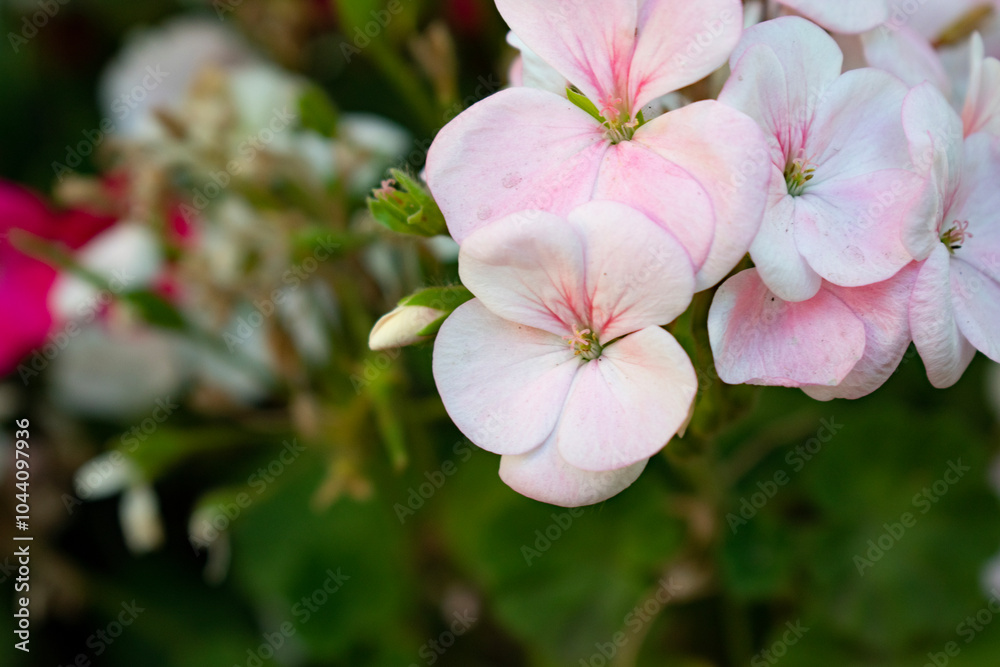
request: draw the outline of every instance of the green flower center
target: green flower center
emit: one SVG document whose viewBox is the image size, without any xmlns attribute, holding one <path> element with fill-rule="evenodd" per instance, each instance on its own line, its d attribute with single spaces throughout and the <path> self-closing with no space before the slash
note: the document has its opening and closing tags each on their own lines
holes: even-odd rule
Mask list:
<svg viewBox="0 0 1000 667">
<path fill-rule="evenodd" d="M 811 162 L 808 158 L 799 157 L 789 162 L 785 169 L 784 175 L 789 195 L 797 197 L 803 195 L 808 184 L 815 176 L 816 167 Z"/>
<path fill-rule="evenodd" d="M 591 361 L 600 357 L 603 349 L 599 342 L 597 334 L 588 328 L 582 329 L 578 325 L 574 327 L 573 335 L 562 337 L 573 351 L 575 356 L 579 356 L 586 361 Z"/>
<path fill-rule="evenodd" d="M 967 240 L 972 238 L 973 234 L 968 231 L 969 221 L 960 221 L 956 220 L 951 228 L 940 237 L 940 239 L 948 249 L 951 254 L 953 254 L 962 247 Z"/>
</svg>

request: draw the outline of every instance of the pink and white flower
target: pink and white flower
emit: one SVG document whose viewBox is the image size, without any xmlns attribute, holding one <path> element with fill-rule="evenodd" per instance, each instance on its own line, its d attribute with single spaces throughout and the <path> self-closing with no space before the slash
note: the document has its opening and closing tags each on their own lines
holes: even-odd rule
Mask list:
<svg viewBox="0 0 1000 667">
<path fill-rule="evenodd" d="M 763 127 L 769 143 L 772 175 L 769 202 L 761 229 L 749 250 L 762 279 L 773 293 L 785 301 L 805 301 L 817 295 L 824 281 L 844 287 L 858 287 L 888 280 L 913 259 L 900 239 L 904 228 L 925 212 L 926 179 L 912 166 L 909 142 L 902 125 L 902 106 L 909 89 L 898 79 L 880 70 L 862 69 L 841 74 L 842 53 L 832 38 L 816 25 L 797 17 L 784 17 L 748 29 L 731 59 L 733 73 L 719 100 L 747 113 Z"/>
<path fill-rule="evenodd" d="M 685 247 L 696 269 L 698 290 L 713 286 L 741 260 L 760 224 L 770 171 L 762 158 L 767 149 L 759 129 L 747 116 L 714 101 L 699 102 L 643 123 L 638 113 L 649 102 L 699 80 L 720 67 L 739 38 L 742 20 L 741 3 L 731 0 L 692 3 L 685 0 L 582 0 L 552 5 L 522 0 L 497 0 L 497 6 L 519 40 L 578 89 L 596 107 L 589 112 L 562 96 L 532 88 L 507 89 L 473 106 L 441 131 L 428 154 L 427 181 L 447 220 L 451 234 L 459 244 L 488 223 L 522 210 L 543 210 L 561 216 L 590 200 L 618 201 L 636 208 L 674 235 Z"/>
<path fill-rule="evenodd" d="M 652 457 L 687 423 L 697 385 L 696 374 L 682 347 L 662 328 L 687 309 L 695 289 L 693 267 L 682 245 L 640 212 L 613 202 L 591 202 L 572 211 L 566 219 L 540 211 L 519 212 L 471 234 L 462 245 L 459 268 L 464 284 L 478 297 L 458 308 L 441 328 L 434 350 L 434 376 L 444 404 L 456 425 L 478 446 L 502 456 L 500 476 L 510 487 L 531 498 L 567 507 L 601 502 L 632 484 Z"/>
<path fill-rule="evenodd" d="M 928 220 L 908 228 L 905 239 L 915 257 L 922 261 L 910 304 L 910 324 L 915 345 L 923 360 L 931 383 L 938 387 L 949 387 L 958 381 L 978 350 L 995 361 L 1000 361 L 1000 193 L 996 186 L 1000 179 L 1000 139 L 987 133 L 976 133 L 962 140 L 962 123 L 945 100 L 933 90 L 915 89 L 914 95 L 920 94 L 920 106 L 929 109 L 936 108 L 938 135 L 928 129 L 918 132 L 920 124 L 908 120 L 908 132 L 925 137 L 926 149 L 934 153 L 931 176 L 941 195 L 937 213 Z"/>
<path fill-rule="evenodd" d="M 870 286 L 846 288 L 824 282 L 815 297 L 801 302 L 785 302 L 768 290 L 756 269 L 744 271 L 725 282 L 714 297 L 708 323 L 713 353 L 720 378 L 726 383 L 798 387 L 817 400 L 840 398 L 856 399 L 871 393 L 885 383 L 899 365 L 910 343 L 908 305 L 919 265 L 911 263 L 890 280 Z"/>
</svg>

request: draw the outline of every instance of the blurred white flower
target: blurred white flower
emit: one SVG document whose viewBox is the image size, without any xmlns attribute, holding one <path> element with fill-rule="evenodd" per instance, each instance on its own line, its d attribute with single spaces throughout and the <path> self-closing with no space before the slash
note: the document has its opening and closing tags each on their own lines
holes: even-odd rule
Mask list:
<svg viewBox="0 0 1000 667">
<path fill-rule="evenodd" d="M 180 388 L 188 373 L 180 353 L 179 340 L 171 334 L 139 326 L 107 326 L 96 324 L 81 328 L 68 346 L 53 360 L 52 377 L 52 399 L 64 409 L 74 413 L 103 418 L 126 418 L 138 416 L 154 405 L 156 400 L 180 394 Z"/>
<path fill-rule="evenodd" d="M 148 287 L 163 269 L 163 258 L 160 246 L 155 236 L 146 226 L 132 222 L 125 222 L 114 225 L 94 238 L 76 254 L 76 260 L 81 267 L 107 283 L 112 293 L 102 295 L 102 290 L 90 282 L 70 273 L 61 273 L 49 294 L 49 308 L 57 319 L 71 320 L 77 318 L 93 319 L 93 313 L 110 303 L 112 296 L 119 295 L 124 292 Z"/>
<path fill-rule="evenodd" d="M 119 519 L 126 545 L 133 554 L 141 554 L 153 551 L 160 547 L 165 539 L 157 497 L 137 466 L 128 457 L 117 451 L 112 451 L 95 457 L 79 468 L 74 476 L 74 484 L 77 495 L 86 500 L 96 500 L 110 497 L 120 492 L 122 496 L 119 502 Z"/>
<path fill-rule="evenodd" d="M 148 485 L 143 484 L 130 487 L 124 493 L 119 505 L 119 517 L 127 547 L 135 554 L 147 553 L 158 549 L 164 541 L 164 533 L 157 498 L 153 489 Z"/>
<path fill-rule="evenodd" d="M 74 475 L 74 488 L 76 495 L 85 500 L 99 500 L 111 497 L 121 492 L 131 485 L 143 483 L 142 473 L 130 458 L 117 451 L 112 451 L 97 456 L 81 466 Z"/>
<path fill-rule="evenodd" d="M 266 398 L 271 390 L 271 379 L 276 371 L 276 361 L 268 337 L 264 316 L 255 307 L 245 304 L 235 310 L 221 331 L 224 348 L 211 348 L 189 340 L 184 347 L 184 354 L 190 365 L 192 377 L 198 384 L 221 391 L 234 401 L 246 405 L 251 405 Z"/>
<path fill-rule="evenodd" d="M 323 363 L 329 358 L 330 350 L 328 339 L 328 328 L 322 311 L 317 304 L 318 295 L 311 285 L 304 285 L 300 288 L 287 290 L 284 298 L 277 305 L 277 311 L 297 349 L 304 359 L 316 364 Z"/>
<path fill-rule="evenodd" d="M 350 113 L 340 116 L 336 146 L 336 165 L 350 193 L 359 196 L 367 195 L 373 186 L 377 185 L 389 167 L 396 163 L 411 148 L 410 134 L 395 124 L 376 115 Z"/>
<path fill-rule="evenodd" d="M 212 584 L 217 584 L 223 581 L 228 571 L 231 559 L 231 544 L 228 530 L 220 530 L 213 522 L 217 521 L 220 515 L 218 508 L 208 505 L 204 505 L 196 508 L 191 514 L 188 525 L 189 541 L 197 553 L 207 548 L 208 556 L 204 572 L 205 580 Z"/>
<path fill-rule="evenodd" d="M 306 87 L 306 81 L 300 77 L 271 64 L 261 64 L 233 70 L 229 85 L 235 106 L 239 111 L 242 128 L 249 132 L 257 132 L 268 127 L 275 116 L 275 111 L 287 110 L 297 115 L 299 99 Z"/>
<path fill-rule="evenodd" d="M 148 138 L 157 136 L 161 131 L 152 111 L 158 108 L 174 109 L 185 97 L 195 76 L 206 66 L 230 68 L 257 62 L 258 57 L 241 36 L 219 21 L 200 17 L 179 17 L 157 28 L 143 30 L 132 35 L 120 53 L 106 68 L 100 84 L 100 96 L 105 115 L 114 123 L 116 135 L 131 138 Z"/>
</svg>

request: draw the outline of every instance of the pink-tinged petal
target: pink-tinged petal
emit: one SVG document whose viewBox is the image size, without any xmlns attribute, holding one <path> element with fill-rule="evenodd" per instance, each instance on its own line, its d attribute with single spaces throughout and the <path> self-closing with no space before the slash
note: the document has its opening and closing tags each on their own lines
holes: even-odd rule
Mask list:
<svg viewBox="0 0 1000 667">
<path fill-rule="evenodd" d="M 957 325 L 960 331 L 971 345 L 995 361 L 1000 362 L 1000 284 L 960 259 L 956 258 L 951 260 L 950 274 L 952 297 Z"/>
<path fill-rule="evenodd" d="M 579 507 L 594 504 L 609 499 L 626 489 L 640 476 L 648 461 L 643 461 L 621 469 L 607 472 L 592 472 L 573 467 L 560 456 L 553 438 L 537 449 L 522 456 L 502 456 L 499 472 L 501 479 L 516 492 L 538 501 L 564 507 Z"/>
<path fill-rule="evenodd" d="M 952 198 L 951 204 L 943 219 L 941 232 L 945 233 L 958 225 L 967 222 L 970 235 L 956 251 L 956 256 L 999 283 L 1000 281 L 1000 208 L 1000 144 L 1000 139 L 981 133 L 967 138 L 964 144 L 965 151 L 961 181 Z"/>
<path fill-rule="evenodd" d="M 794 10 L 825 28 L 837 33 L 855 34 L 871 30 L 891 18 L 887 0 L 778 0 L 779 3 Z"/>
<path fill-rule="evenodd" d="M 569 84 L 563 76 L 549 65 L 523 43 L 512 31 L 507 34 L 507 43 L 519 50 L 521 54 L 511 66 L 509 78 L 512 86 L 524 86 L 548 91 L 565 98 Z"/>
<path fill-rule="evenodd" d="M 764 128 L 765 134 L 775 137 L 780 148 L 777 159 L 783 172 L 787 156 L 796 156 L 803 143 L 818 105 L 824 100 L 827 89 L 840 77 L 843 56 L 835 41 L 819 27 L 799 17 L 784 17 L 757 25 L 746 31 L 730 60 L 733 72 L 719 97 L 720 102 L 744 112 Z"/>
<path fill-rule="evenodd" d="M 586 279 L 586 245 L 578 229 L 561 217 L 538 211 L 524 211 L 507 217 L 481 229 L 467 239 L 461 248 L 459 259 L 459 269 L 463 284 L 479 298 L 483 306 L 502 318 L 560 336 L 571 334 L 575 325 L 588 323 L 589 301 L 583 286 Z"/>
<path fill-rule="evenodd" d="M 719 102 L 746 114 L 762 128 L 768 147 L 770 162 L 782 173 L 787 161 L 786 155 L 795 151 L 801 144 L 804 133 L 802 128 L 793 128 L 792 110 L 790 109 L 789 88 L 782 65 L 774 51 L 767 44 L 755 44 L 745 51 L 739 61 L 734 61 L 732 73 L 719 96 Z M 807 119 L 812 117 L 813 110 L 803 109 L 798 115 Z M 794 142 L 796 147 L 793 151 L 790 145 Z"/>
<path fill-rule="evenodd" d="M 952 386 L 959 380 L 975 354 L 975 349 L 958 328 L 952 294 L 950 270 L 950 255 L 944 244 L 939 244 L 920 268 L 910 301 L 910 324 L 912 337 L 925 366 L 930 381 L 935 387 L 944 388 Z"/>
<path fill-rule="evenodd" d="M 629 68 L 635 47 L 638 13 L 637 0 L 575 0 L 571 2 L 538 2 L 534 0 L 496 0 L 497 8 L 509 27 L 525 45 L 577 87 L 589 98 L 596 103 L 609 97 L 624 97 Z"/>
<path fill-rule="evenodd" d="M 760 228 L 768 198 L 768 189 L 773 172 L 767 139 L 757 124 L 745 114 L 713 101 L 705 101 L 688 106 L 655 119 L 638 130 L 632 142 L 645 146 L 672 164 L 678 165 L 695 178 L 708 195 L 714 211 L 715 225 L 708 254 L 700 262 L 696 261 L 696 292 L 714 286 L 734 268 L 748 251 Z M 681 224 L 690 228 L 708 227 L 708 222 L 689 218 Z M 662 217 L 677 205 L 676 197 L 670 197 L 668 208 L 659 210 L 658 215 Z M 675 236 L 683 241 L 685 235 L 675 232 Z M 668 227 L 676 230 L 677 223 Z"/>
<path fill-rule="evenodd" d="M 952 86 L 949 76 L 933 47 L 924 37 L 913 30 L 905 27 L 893 30 L 885 27 L 864 33 L 861 37 L 866 61 L 870 66 L 884 70 L 898 77 L 909 86 L 913 87 L 925 82 L 930 82 L 946 94 L 950 93 Z"/>
<path fill-rule="evenodd" d="M 984 46 L 981 36 L 977 33 L 973 36 L 971 48 L 971 68 L 969 86 L 962 114 L 964 128 L 966 136 L 981 132 L 986 132 L 1000 137 L 1000 61 L 994 58 L 985 58 Z"/>
<path fill-rule="evenodd" d="M 795 243 L 801 254 L 817 274 L 836 285 L 852 287 L 874 284 L 889 279 L 913 259 L 903 243 L 903 232 L 920 212 L 928 182 L 913 172 L 901 170 L 883 170 L 866 175 L 820 184 L 799 198 L 796 204 Z"/>
<path fill-rule="evenodd" d="M 836 398 L 857 399 L 870 394 L 883 385 L 899 366 L 911 342 L 908 314 L 910 296 L 919 270 L 918 263 L 911 263 L 890 280 L 872 286 L 853 288 L 843 288 L 827 284 L 824 288 L 848 305 L 863 323 L 866 331 L 866 344 L 863 356 L 844 380 L 835 387 L 802 387 L 806 394 L 815 399 L 826 401 Z"/>
<path fill-rule="evenodd" d="M 707 259 L 715 233 L 715 217 L 712 204 L 705 190 L 692 174 L 661 156 L 639 141 L 626 141 L 611 147 L 607 154 L 594 190 L 594 199 L 618 201 L 633 207 L 655 221 L 681 242 L 695 267 L 700 267 Z"/>
<path fill-rule="evenodd" d="M 430 149 L 427 161 L 427 181 L 444 215 L 453 238 L 461 244 L 475 230 L 511 213 L 532 209 L 546 210 L 563 215 L 576 206 L 590 199 L 603 157 L 610 145 L 601 126 L 590 116 L 567 100 L 541 90 L 518 88 L 500 92 L 468 109 L 441 130 Z"/>
<path fill-rule="evenodd" d="M 938 230 L 951 194 L 961 178 L 963 158 L 963 136 L 961 120 L 941 93 L 931 83 L 924 83 L 910 91 L 903 103 L 903 126 L 910 144 L 911 160 L 918 172 L 932 181 L 924 194 L 922 213 L 911 218 L 903 231 L 903 243 L 909 253 L 918 261 L 923 261 L 940 241 Z"/>
<path fill-rule="evenodd" d="M 651 326 L 665 325 L 674 320 L 688 308 L 694 293 L 694 278 L 689 256 L 679 242 L 640 212 L 620 203 L 597 201 L 583 205 L 570 213 L 568 220 L 579 229 L 583 243 L 585 275 L 584 289 L 589 317 L 584 323 L 592 325 L 603 343 Z"/>
<path fill-rule="evenodd" d="M 671 335 L 659 327 L 651 327 L 628 336 L 605 348 L 602 357 L 583 365 L 573 383 L 560 421 L 556 428 L 556 444 L 562 457 L 572 466 L 591 471 L 615 470 L 646 460 L 660 450 L 687 421 L 691 405 L 697 391 L 697 378 L 692 365 L 683 349 Z"/>
<path fill-rule="evenodd" d="M 903 104 L 909 90 L 899 79 L 885 72 L 868 68 L 845 73 L 827 89 L 816 110 L 805 147 L 805 156 L 818 167 L 814 179 L 807 189 L 807 193 L 827 180 L 849 178 L 885 169 L 902 169 L 911 167 L 910 146 L 901 121 Z"/>
<path fill-rule="evenodd" d="M 592 328 L 604 342 L 649 326 L 668 324 L 687 308 L 693 295 L 694 277 L 689 257 L 677 240 L 640 212 L 618 202 L 595 201 L 571 211 L 567 220 L 542 212 L 522 212 L 498 221 L 470 236 L 462 247 L 459 265 L 463 282 L 492 312 L 508 320 L 563 336 L 572 334 L 574 327 Z"/>
<path fill-rule="evenodd" d="M 771 181 L 771 202 L 759 232 L 750 249 L 750 254 L 762 280 L 773 293 L 783 300 L 793 302 L 807 301 L 816 295 L 821 286 L 822 280 L 801 255 L 796 244 L 794 232 L 798 199 L 785 193 L 784 178 L 779 173 Z"/>
<path fill-rule="evenodd" d="M 548 333 L 504 320 L 491 313 L 476 299 L 458 308 L 444 323 L 435 342 L 433 361 L 434 378 L 445 407 L 455 424 L 473 443 L 491 452 L 502 454 L 522 454 L 537 448 L 550 436 L 556 424 L 580 363 L 563 340 Z"/>
<path fill-rule="evenodd" d="M 827 290 L 821 290 L 810 300 L 797 303 L 783 301 L 768 290 L 754 268 L 738 274 L 724 283 L 715 296 L 710 312 L 708 323 L 711 344 L 720 378 L 726 383 L 797 387 L 808 385 L 836 386 L 844 380 L 863 356 L 866 343 L 865 326 L 848 305 Z"/>
<path fill-rule="evenodd" d="M 637 41 L 630 71 L 629 84 L 630 99 L 636 109 L 667 93 L 681 89 L 706 77 L 724 64 L 740 38 L 743 20 L 741 3 L 737 0 L 643 0 L 640 4 Z"/>
</svg>

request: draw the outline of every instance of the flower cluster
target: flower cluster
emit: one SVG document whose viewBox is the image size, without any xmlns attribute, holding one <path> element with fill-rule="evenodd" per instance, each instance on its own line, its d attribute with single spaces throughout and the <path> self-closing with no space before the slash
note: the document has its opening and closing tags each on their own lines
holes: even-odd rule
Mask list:
<svg viewBox="0 0 1000 667">
<path fill-rule="evenodd" d="M 977 4 L 927 0 L 915 14 L 902 14 L 887 2 L 802 0 L 743 4 L 735 0 L 704 1 L 568 0 L 552 4 L 496 0 L 521 56 L 511 70 L 512 87 L 476 104 L 441 130 L 428 155 L 426 180 L 453 238 L 460 244 L 459 274 L 474 298 L 455 309 L 441 327 L 434 348 L 434 376 L 445 406 L 456 425 L 478 446 L 501 455 L 500 477 L 516 491 L 539 500 L 568 507 L 600 502 L 632 484 L 652 455 L 687 427 L 697 392 L 697 377 L 688 355 L 668 330 L 697 294 L 719 286 L 707 321 L 718 374 L 727 383 L 799 387 L 818 400 L 862 397 L 885 383 L 914 341 L 935 387 L 956 383 L 977 350 L 1000 361 L 1000 194 L 993 185 L 1000 177 L 1000 64 L 988 55 L 994 18 Z"/>
</svg>

